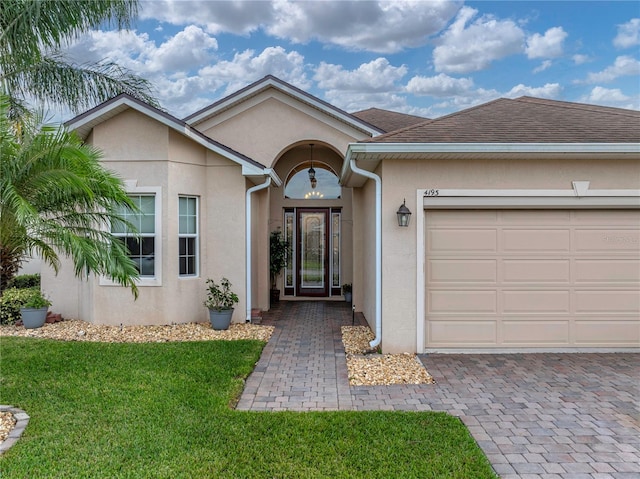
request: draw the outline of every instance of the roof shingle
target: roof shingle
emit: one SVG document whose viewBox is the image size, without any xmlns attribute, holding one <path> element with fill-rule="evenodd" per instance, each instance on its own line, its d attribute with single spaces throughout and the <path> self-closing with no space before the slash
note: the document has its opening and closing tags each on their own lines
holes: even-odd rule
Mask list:
<svg viewBox="0 0 640 479">
<path fill-rule="evenodd" d="M 427 118 L 386 110 L 375 108 L 371 108 L 353 113 L 350 114 L 386 132 L 390 132 L 420 123 L 428 120 Z"/>
<path fill-rule="evenodd" d="M 515 99 L 499 99 L 455 113 L 385 134 L 368 141 L 378 143 L 631 143 L 640 141 L 640 111 L 526 97 L 522 97 Z"/>
</svg>

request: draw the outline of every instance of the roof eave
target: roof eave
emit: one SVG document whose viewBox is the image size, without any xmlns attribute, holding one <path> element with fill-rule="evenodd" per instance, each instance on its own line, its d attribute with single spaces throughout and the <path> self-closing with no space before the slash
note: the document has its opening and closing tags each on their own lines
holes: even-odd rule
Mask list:
<svg viewBox="0 0 640 479">
<path fill-rule="evenodd" d="M 383 134 L 384 132 L 378 128 L 325 102 L 274 77 L 269 76 L 261 80 L 185 118 L 186 122 L 191 125 L 196 125 L 215 115 L 220 113 L 264 91 L 269 88 L 274 88 L 318 110 L 322 111 L 331 116 L 373 137 Z"/>
<path fill-rule="evenodd" d="M 180 120 L 174 118 L 167 114 L 131 97 L 124 95 L 115 98 L 66 122 L 65 126 L 71 131 L 75 131 L 83 140 L 87 138 L 91 130 L 96 126 L 129 108 L 134 110 L 157 121 L 189 138 L 200 145 L 242 166 L 242 175 L 249 178 L 271 176 L 275 183 L 282 180 L 273 176 L 275 172 L 254 160 L 242 156 L 206 136 Z"/>
<path fill-rule="evenodd" d="M 574 158 L 619 158 L 640 157 L 640 142 L 633 143 L 351 143 L 348 147 L 340 177 L 341 184 L 348 186 L 362 186 L 367 179 L 353 176 L 350 165 L 350 159 L 361 161 L 358 166 L 369 171 L 374 171 L 382 160 L 412 159 L 416 160 L 437 159 L 483 159 L 492 158 L 535 159 L 553 157 Z"/>
</svg>

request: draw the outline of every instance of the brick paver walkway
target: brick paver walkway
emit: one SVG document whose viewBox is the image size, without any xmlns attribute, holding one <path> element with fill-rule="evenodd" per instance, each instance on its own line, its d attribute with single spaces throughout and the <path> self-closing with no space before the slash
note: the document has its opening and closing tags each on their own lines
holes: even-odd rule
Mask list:
<svg viewBox="0 0 640 479">
<path fill-rule="evenodd" d="M 264 317 L 263 324 L 274 324 L 277 329 L 248 380 L 237 409 L 264 411 L 291 410 L 386 410 L 445 411 L 461 418 L 502 478 L 545 479 L 639 479 L 640 473 L 640 353 L 593 354 L 421 355 L 421 359 L 436 381 L 436 385 L 349 387 L 344 350 L 341 343 L 340 326 L 352 324 L 351 311 L 345 303 L 319 302 L 283 302 Z"/>
</svg>

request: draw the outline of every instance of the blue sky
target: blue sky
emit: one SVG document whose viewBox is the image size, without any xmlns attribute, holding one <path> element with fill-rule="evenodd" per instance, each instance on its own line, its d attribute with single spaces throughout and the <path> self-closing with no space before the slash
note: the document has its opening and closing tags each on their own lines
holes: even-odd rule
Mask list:
<svg viewBox="0 0 640 479">
<path fill-rule="evenodd" d="M 241 1 L 154 0 L 142 3 L 141 13 L 131 32 L 99 30 L 88 33 L 68 47 L 69 54 L 79 61 L 112 59 L 150 80 L 164 109 L 181 118 L 270 73 L 349 112 L 375 107 L 433 118 L 501 97 L 531 96 L 627 108 L 640 109 L 640 1 L 505 1 L 501 2 L 419 1 Z"/>
</svg>

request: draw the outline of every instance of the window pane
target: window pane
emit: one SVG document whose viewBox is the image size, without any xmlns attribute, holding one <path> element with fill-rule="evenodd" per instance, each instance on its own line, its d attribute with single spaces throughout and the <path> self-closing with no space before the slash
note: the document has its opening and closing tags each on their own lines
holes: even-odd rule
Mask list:
<svg viewBox="0 0 640 479">
<path fill-rule="evenodd" d="M 187 268 L 188 266 L 187 274 L 195 274 L 195 257 L 192 256 L 187 258 Z"/>
<path fill-rule="evenodd" d="M 309 178 L 308 169 L 304 169 L 296 173 L 289 179 L 285 188 L 285 195 L 287 198 L 300 199 L 333 199 L 340 198 L 341 192 L 341 188 L 338 177 L 332 172 L 320 166 L 313 165 L 316 172 L 315 176 L 317 181 L 316 187 L 312 188 Z"/>
<path fill-rule="evenodd" d="M 155 238 L 151 237 L 145 237 L 141 239 L 141 254 L 144 255 L 153 255 L 155 250 Z"/>
<path fill-rule="evenodd" d="M 285 287 L 294 287 L 293 268 L 294 245 L 293 238 L 293 228 L 294 212 L 285 212 L 284 236 L 286 241 L 288 242 L 290 246 L 289 253 L 286 258 L 285 273 Z"/>
<path fill-rule="evenodd" d="M 140 209 L 142 214 L 149 215 L 154 215 L 155 211 L 155 197 L 146 195 L 144 196 L 140 195 Z"/>
<path fill-rule="evenodd" d="M 141 267 L 140 272 L 141 276 L 154 276 L 155 266 L 155 259 L 153 255 L 148 256 L 143 256 L 140 261 Z"/>
<path fill-rule="evenodd" d="M 153 234 L 155 231 L 155 215 L 151 214 L 145 214 L 140 217 L 139 233 Z"/>
<path fill-rule="evenodd" d="M 332 287 L 340 287 L 340 213 L 332 213 Z"/>
<path fill-rule="evenodd" d="M 187 265 L 187 258 L 185 257 L 180 257 L 179 260 L 179 273 L 180 275 L 184 275 L 188 274 Z"/>
<path fill-rule="evenodd" d="M 179 252 L 179 274 L 183 276 L 186 275 L 196 275 L 198 259 L 196 247 L 197 249 L 197 232 L 198 213 L 197 209 L 198 204 L 197 197 L 180 196 L 179 199 Z"/>
<path fill-rule="evenodd" d="M 188 198 L 184 197 L 180 197 L 179 200 L 179 214 L 180 216 L 188 214 Z"/>
</svg>

